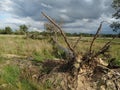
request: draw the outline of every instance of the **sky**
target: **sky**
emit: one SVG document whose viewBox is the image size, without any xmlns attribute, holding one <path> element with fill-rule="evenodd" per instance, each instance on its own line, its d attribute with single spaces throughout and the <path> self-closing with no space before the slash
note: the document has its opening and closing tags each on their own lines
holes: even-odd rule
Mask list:
<svg viewBox="0 0 120 90">
<path fill-rule="evenodd" d="M 112 1 L 113 0 L 0 0 L 0 28 L 5 28 L 3 27 L 9 26 L 13 29 L 15 30 L 19 28 L 19 25 L 26 24 L 29 28 L 31 30 L 43 31 L 44 29 L 44 24 L 47 20 L 42 16 L 41 12 L 44 12 L 49 16 L 58 21 L 63 23 L 62 28 L 65 32 L 75 33 L 95 33 L 101 21 L 107 21 L 107 23 L 104 23 L 102 29 L 101 33 L 113 33 L 109 25 L 111 23 L 116 19 L 112 18 L 112 14 L 114 13 L 114 9 L 111 7 Z"/>
</svg>

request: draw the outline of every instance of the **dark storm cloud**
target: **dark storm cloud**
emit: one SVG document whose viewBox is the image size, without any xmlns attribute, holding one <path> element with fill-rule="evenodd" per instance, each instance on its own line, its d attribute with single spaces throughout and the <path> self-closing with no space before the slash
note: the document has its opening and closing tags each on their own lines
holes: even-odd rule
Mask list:
<svg viewBox="0 0 120 90">
<path fill-rule="evenodd" d="M 29 23 L 34 26 L 37 26 L 39 22 L 43 23 L 44 19 L 45 20 L 41 14 L 42 11 L 46 13 L 50 16 L 52 17 L 58 21 L 62 21 L 65 23 L 64 28 L 68 29 L 69 28 L 77 28 L 79 29 L 81 27 L 86 29 L 86 25 L 89 29 L 89 27 L 93 26 L 93 30 L 96 26 L 93 24 L 96 24 L 97 21 L 100 22 L 102 16 L 109 17 L 112 15 L 113 11 L 113 10 L 111 7 L 112 0 L 4 0 L 0 1 L 0 11 L 6 13 L 6 14 L 10 14 L 12 16 L 8 19 L 10 19 L 14 18 L 14 22 L 11 23 L 18 23 L 16 22 L 20 23 L 20 24 L 24 22 L 19 20 L 24 20 L 25 20 L 25 22 Z M 89 25 L 88 25 L 89 23 L 93 23 Z M 33 24 L 37 23 L 36 24 L 36 25 Z M 17 18 L 19 19 L 18 21 Z M 31 24 L 30 22 L 31 20 Z M 87 20 L 84 20 L 85 19 Z"/>
<path fill-rule="evenodd" d="M 112 0 L 88 0 L 90 1 L 86 0 L 66 0 L 68 1 L 64 0 L 12 0 L 14 3 L 14 5 L 12 6 L 14 10 L 13 12 L 19 16 L 21 17 L 25 17 L 27 16 L 31 17 L 36 20 L 39 20 L 40 19 L 40 15 L 41 11 L 45 11 L 47 14 L 53 17 L 58 20 L 61 19 L 61 15 L 63 14 L 67 16 L 69 19 L 70 17 L 70 22 L 72 18 L 72 20 L 85 18 L 96 19 L 100 17 L 102 13 L 103 14 L 110 14 L 112 10 L 111 5 L 110 7 L 111 1 Z M 60 12 L 60 10 L 67 10 L 64 12 Z"/>
</svg>

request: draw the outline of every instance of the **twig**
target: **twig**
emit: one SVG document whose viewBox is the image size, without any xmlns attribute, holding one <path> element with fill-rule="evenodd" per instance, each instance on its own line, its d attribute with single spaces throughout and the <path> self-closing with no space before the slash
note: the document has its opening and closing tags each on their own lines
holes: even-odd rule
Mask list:
<svg viewBox="0 0 120 90">
<path fill-rule="evenodd" d="M 45 16 L 51 23 L 57 27 L 64 39 L 69 49 L 75 54 L 75 51 L 74 50 L 69 43 L 66 37 L 66 36 L 58 24 L 56 24 L 56 22 L 44 13 L 42 12 L 41 12 L 43 16 Z"/>
</svg>

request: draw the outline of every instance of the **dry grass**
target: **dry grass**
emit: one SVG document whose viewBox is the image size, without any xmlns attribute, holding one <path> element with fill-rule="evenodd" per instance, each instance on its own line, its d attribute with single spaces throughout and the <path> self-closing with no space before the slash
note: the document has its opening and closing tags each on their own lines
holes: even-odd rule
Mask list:
<svg viewBox="0 0 120 90">
<path fill-rule="evenodd" d="M 16 35 L 18 36 L 14 35 L 0 35 L 0 51 L 1 49 L 0 53 L 3 54 L 12 54 L 17 55 L 30 56 L 37 52 L 42 53 L 44 52 L 41 52 L 45 49 L 49 51 L 53 50 L 52 49 L 51 46 L 48 42 L 47 40 L 36 40 L 28 39 L 24 39 L 24 36 L 20 36 Z"/>
<path fill-rule="evenodd" d="M 116 39 L 112 41 L 110 49 L 110 53 L 112 56 L 113 57 L 114 57 L 118 60 L 120 61 L 120 38 L 116 38 Z M 82 38 L 79 43 L 77 47 L 76 46 L 76 50 L 81 52 L 84 53 L 89 50 L 90 42 L 91 44 L 92 37 L 82 37 Z M 103 46 L 104 46 L 105 43 L 112 39 L 113 38 L 104 38 L 100 37 L 102 38 L 98 38 L 95 42 L 93 46 L 93 48 L 96 52 L 97 51 Z M 69 37 L 70 41 L 72 41 L 72 44 L 74 44 L 76 39 L 78 38 L 76 37 L 71 37 L 70 38 Z"/>
<path fill-rule="evenodd" d="M 52 47 L 50 43 L 45 39 L 41 40 L 25 39 L 24 40 L 24 36 L 20 35 L 0 35 L 0 54 L 10 54 L 22 56 L 32 56 L 37 53 L 38 54 L 43 55 L 45 51 L 46 52 L 50 54 L 52 51 Z M 92 38 L 93 37 L 83 37 L 76 48 L 76 50 L 82 52 L 82 53 L 86 52 L 89 48 Z M 116 59 L 120 59 L 120 39 L 119 38 L 115 39 L 112 43 L 112 47 L 111 45 L 110 49 L 112 56 L 118 58 Z M 100 48 L 107 42 L 112 38 L 98 38 L 95 42 L 94 46 L 93 47 L 96 51 Z M 70 37 L 69 40 L 70 41 L 73 46 L 78 37 Z M 65 47 L 65 43 L 61 42 L 64 45 Z"/>
</svg>

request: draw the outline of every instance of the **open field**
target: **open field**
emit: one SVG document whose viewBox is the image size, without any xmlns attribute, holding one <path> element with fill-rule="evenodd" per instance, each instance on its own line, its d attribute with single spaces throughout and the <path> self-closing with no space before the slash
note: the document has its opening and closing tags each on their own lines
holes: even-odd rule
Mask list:
<svg viewBox="0 0 120 90">
<path fill-rule="evenodd" d="M 53 51 L 52 44 L 50 44 L 48 39 L 35 40 L 31 39 L 25 39 L 24 36 L 20 35 L 0 35 L 0 54 L 1 56 L 10 57 L 15 57 L 13 56 L 20 57 L 29 57 L 36 58 L 36 60 L 51 59 L 55 58 L 54 54 L 52 53 Z M 80 53 L 84 53 L 89 50 L 89 47 L 92 40 L 92 37 L 82 37 L 79 43 L 76 48 L 76 52 L 77 51 Z M 109 52 L 112 56 L 113 57 L 120 61 L 120 38 L 117 38 L 112 41 L 111 46 Z M 96 40 L 94 45 L 93 48 L 96 52 L 101 48 L 102 48 L 103 45 L 106 45 L 104 44 L 112 39 L 110 38 L 103 38 L 101 37 Z M 71 43 L 71 45 L 75 45 L 74 44 L 76 41 L 78 37 L 68 37 L 68 39 Z M 63 39 L 62 41 L 60 37 L 60 39 L 61 43 L 59 44 L 63 44 L 65 46 L 66 46 L 65 43 L 63 43 Z"/>
<path fill-rule="evenodd" d="M 21 56 L 25 57 L 23 56 L 29 57 L 33 56 L 37 54 L 42 55 L 45 53 L 49 53 L 50 50 L 50 53 L 52 49 L 51 46 L 47 41 L 48 40 L 36 40 L 28 39 L 24 39 L 24 36 L 19 35 L 15 36 L 17 35 L 0 35 L 0 44 L 1 42 L 0 47 L 0 51 L 1 49 L 0 54 L 3 55 L 8 55 L 8 56 L 12 55 L 10 56 L 15 55 Z"/>
<path fill-rule="evenodd" d="M 0 35 L 0 54 L 11 54 L 23 56 L 32 56 L 37 53 L 39 53 L 41 55 L 45 52 L 49 53 L 49 55 L 52 51 L 52 47 L 50 43 L 47 42 L 49 41 L 45 39 L 41 40 L 25 39 L 24 40 L 24 36 L 18 35 Z M 113 56 L 117 58 L 120 58 L 120 40 L 119 38 L 115 38 L 117 39 L 113 40 L 110 48 L 110 51 Z M 83 52 L 88 49 L 89 49 L 89 46 L 92 39 L 92 37 L 82 37 L 81 41 L 80 41 L 78 46 L 77 49 L 78 51 Z M 97 50 L 97 49 L 101 48 L 104 44 L 110 40 L 112 38 L 98 38 L 95 42 L 94 46 L 93 48 Z M 77 37 L 70 37 L 68 38 L 72 45 L 74 45 L 74 44 L 77 39 Z M 63 42 L 62 44 L 64 44 Z"/>
<path fill-rule="evenodd" d="M 29 65 L 29 61 L 28 62 L 24 61 L 25 59 L 29 60 L 30 59 L 28 58 L 32 58 L 36 61 L 39 61 L 47 59 L 54 59 L 56 58 L 52 52 L 52 46 L 48 41 L 50 40 L 46 39 L 38 40 L 29 39 L 25 39 L 24 36 L 18 35 L 0 35 L 0 90 L 16 90 L 16 88 L 19 90 L 52 90 L 50 89 L 44 89 L 46 88 L 50 88 L 51 83 L 49 82 L 45 83 L 47 84 L 43 86 L 43 87 L 34 82 L 35 83 L 31 82 L 31 79 L 26 78 L 26 76 L 21 78 L 24 78 L 21 80 L 19 79 L 21 75 L 20 72 L 21 72 L 19 67 L 17 66 L 17 62 L 15 62 L 15 59 L 19 60 L 23 60 L 22 64 L 23 63 L 27 65 L 28 63 Z M 120 38 L 116 38 L 112 43 L 110 49 L 110 54 L 118 60 L 119 63 L 120 61 Z M 82 38 L 79 43 L 77 47 L 76 46 L 76 50 L 80 52 L 81 53 L 85 53 L 85 51 L 88 51 L 90 43 L 92 39 L 92 37 L 82 37 Z M 95 42 L 93 49 L 95 49 L 95 51 L 97 51 L 107 42 L 112 38 L 98 38 Z M 71 45 L 75 45 L 74 44 L 78 37 L 70 37 L 68 38 L 71 43 Z M 65 47 L 65 43 L 61 42 L 61 45 L 62 43 Z M 44 71 L 48 72 L 48 70 L 43 71 L 46 72 Z M 11 60 L 12 62 L 12 63 L 10 62 Z M 30 63 L 29 67 L 31 65 Z M 25 73 L 27 73 L 26 71 Z"/>
</svg>

